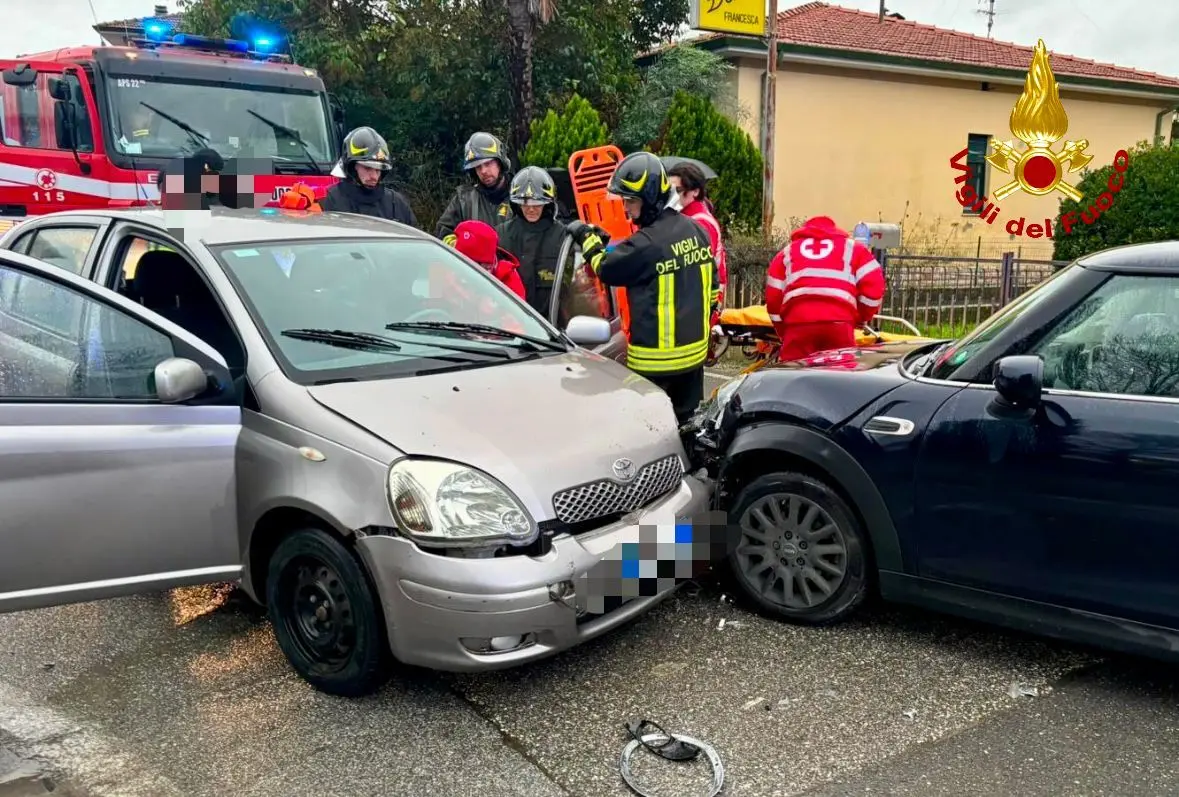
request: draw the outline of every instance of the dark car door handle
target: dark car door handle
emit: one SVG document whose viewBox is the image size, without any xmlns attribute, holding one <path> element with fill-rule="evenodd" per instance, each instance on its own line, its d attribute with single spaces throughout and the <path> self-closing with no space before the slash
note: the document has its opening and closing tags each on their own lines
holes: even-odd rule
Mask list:
<svg viewBox="0 0 1179 797">
<path fill-rule="evenodd" d="M 881 436 L 908 436 L 914 431 L 915 425 L 911 420 L 886 416 L 875 416 L 866 423 L 863 428 L 864 433 Z"/>
</svg>

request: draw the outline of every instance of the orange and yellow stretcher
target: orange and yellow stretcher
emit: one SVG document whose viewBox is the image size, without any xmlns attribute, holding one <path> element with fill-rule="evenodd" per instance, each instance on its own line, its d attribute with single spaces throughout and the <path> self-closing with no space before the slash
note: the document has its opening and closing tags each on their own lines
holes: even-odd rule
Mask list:
<svg viewBox="0 0 1179 797">
<path fill-rule="evenodd" d="M 776 360 L 781 347 L 781 341 L 770 319 L 765 305 L 753 305 L 745 307 L 729 308 L 722 311 L 712 337 L 707 365 L 712 366 L 734 345 L 740 346 L 743 356 L 752 362 L 741 372 L 746 373 L 754 371 Z M 907 331 L 903 333 L 882 332 L 866 325 L 856 330 L 856 346 L 867 347 L 897 342 L 931 340 L 921 335 L 917 328 L 904 319 L 877 315 L 873 323 L 895 325 Z"/>
</svg>

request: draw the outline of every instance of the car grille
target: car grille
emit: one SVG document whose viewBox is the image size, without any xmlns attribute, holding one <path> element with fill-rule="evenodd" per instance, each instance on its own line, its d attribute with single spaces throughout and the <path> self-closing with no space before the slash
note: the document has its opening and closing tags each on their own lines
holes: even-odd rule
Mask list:
<svg viewBox="0 0 1179 797">
<path fill-rule="evenodd" d="M 683 478 L 684 472 L 682 461 L 678 455 L 671 455 L 644 465 L 638 472 L 634 480 L 624 484 L 608 478 L 560 491 L 552 497 L 557 519 L 566 524 L 579 524 L 607 516 L 623 514 L 643 507 L 677 487 Z"/>
</svg>

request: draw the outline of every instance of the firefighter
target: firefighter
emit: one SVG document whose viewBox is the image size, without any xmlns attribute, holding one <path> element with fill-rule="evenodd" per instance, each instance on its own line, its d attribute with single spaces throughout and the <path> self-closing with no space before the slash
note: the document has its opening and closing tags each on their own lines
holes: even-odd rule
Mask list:
<svg viewBox="0 0 1179 797">
<path fill-rule="evenodd" d="M 502 141 L 490 133 L 476 132 L 467 142 L 464 152 L 463 171 L 469 176 L 470 184 L 460 185 L 439 219 L 435 235 L 449 245 L 455 243 L 455 229 L 461 221 L 479 220 L 494 226 L 510 217 L 512 211 L 509 199 L 511 176 L 511 164 Z"/>
<path fill-rule="evenodd" d="M 717 265 L 718 280 L 715 287 L 711 326 L 716 326 L 719 322 L 720 311 L 723 307 L 724 296 L 727 283 L 727 259 L 721 227 L 715 216 L 713 207 L 707 196 L 706 179 L 700 168 L 691 162 L 681 162 L 669 169 L 668 175 L 677 199 L 673 206 L 677 206 L 682 214 L 691 218 L 702 226 L 709 237 L 711 250 Z"/>
<path fill-rule="evenodd" d="M 775 256 L 769 266 L 766 282 L 766 307 L 782 343 L 779 359 L 783 361 L 801 359 L 821 351 L 855 346 L 855 328 L 872 320 L 880 310 L 885 290 L 883 271 L 870 250 L 840 229 L 830 217 L 818 216 L 809 219 L 792 233 L 789 245 Z"/>
<path fill-rule="evenodd" d="M 360 127 L 351 131 L 344 139 L 341 165 L 345 177 L 330 188 L 325 197 L 319 204 L 323 212 L 343 212 L 388 219 L 417 228 L 421 228 L 407 200 L 398 192 L 382 184 L 391 169 L 389 150 L 386 140 L 370 127 Z"/>
<path fill-rule="evenodd" d="M 627 365 L 662 388 L 671 400 L 680 424 L 688 420 L 703 397 L 704 362 L 708 354 L 710 319 L 717 270 L 707 235 L 699 225 L 668 206 L 671 190 L 668 176 L 659 158 L 645 151 L 626 156 L 613 172 L 607 191 L 623 199 L 627 215 L 640 229 L 607 252 L 607 233 L 578 221 L 569 228 L 581 248 L 588 266 L 603 284 L 625 288 L 630 317 Z"/>
<path fill-rule="evenodd" d="M 551 176 L 542 167 L 530 166 L 521 170 L 511 182 L 510 199 L 515 214 L 498 226 L 500 245 L 520 262 L 519 272 L 524 285 L 526 301 L 541 314 L 548 315 L 560 250 L 567 234 L 566 228 L 558 219 L 556 188 Z"/>
</svg>

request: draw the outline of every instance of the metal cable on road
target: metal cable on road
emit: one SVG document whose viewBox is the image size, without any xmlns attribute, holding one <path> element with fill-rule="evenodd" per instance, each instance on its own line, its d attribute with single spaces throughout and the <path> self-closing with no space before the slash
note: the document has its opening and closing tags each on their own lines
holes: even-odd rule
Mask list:
<svg viewBox="0 0 1179 797">
<path fill-rule="evenodd" d="M 685 735 L 670 733 L 665 735 L 655 733 L 645 735 L 638 739 L 633 739 L 626 744 L 620 756 L 619 769 L 624 781 L 630 789 L 641 797 L 658 797 L 658 795 L 645 791 L 636 784 L 630 769 L 630 760 L 635 751 L 642 745 L 659 741 L 673 740 L 697 747 L 705 754 L 712 771 L 712 782 L 707 797 L 716 797 L 722 789 L 724 781 L 724 768 L 723 763 L 716 749 L 707 743 Z"/>
</svg>

